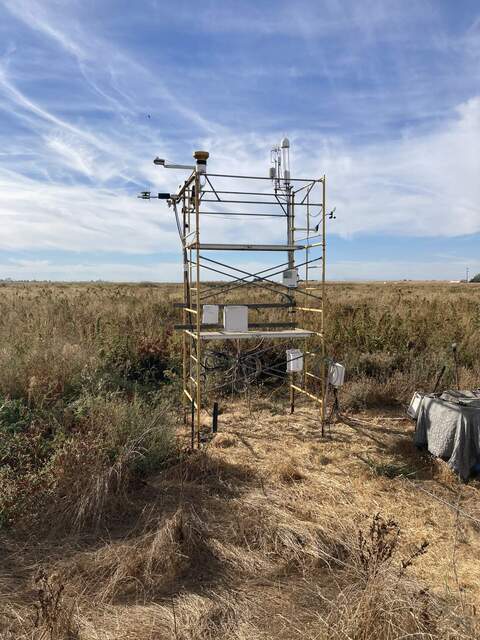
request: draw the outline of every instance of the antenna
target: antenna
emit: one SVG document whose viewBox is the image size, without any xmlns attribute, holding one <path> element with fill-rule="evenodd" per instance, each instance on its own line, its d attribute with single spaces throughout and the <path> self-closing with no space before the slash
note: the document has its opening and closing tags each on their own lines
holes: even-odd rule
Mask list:
<svg viewBox="0 0 480 640">
<path fill-rule="evenodd" d="M 281 154 L 280 149 L 277 145 L 271 149 L 271 165 L 270 169 L 269 174 L 274 186 L 275 191 L 280 188 L 281 159 Z"/>
<path fill-rule="evenodd" d="M 281 142 L 281 147 L 283 170 L 283 175 L 284 185 L 287 190 L 290 185 L 290 161 L 289 157 L 290 143 L 288 138 L 284 137 Z"/>
<path fill-rule="evenodd" d="M 273 181 L 275 190 L 281 190 L 283 189 L 287 191 L 290 189 L 290 160 L 289 156 L 290 144 L 288 137 L 284 137 L 280 144 L 272 148 L 271 153 L 271 165 L 269 172 L 269 178 Z"/>
</svg>

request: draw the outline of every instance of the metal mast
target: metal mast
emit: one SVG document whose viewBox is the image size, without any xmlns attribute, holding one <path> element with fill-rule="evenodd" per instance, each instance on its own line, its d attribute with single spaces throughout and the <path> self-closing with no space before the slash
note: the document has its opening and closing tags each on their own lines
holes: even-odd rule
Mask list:
<svg viewBox="0 0 480 640">
<path fill-rule="evenodd" d="M 175 194 L 153 195 L 145 191 L 140 197 L 165 199 L 174 210 L 182 247 L 183 265 L 183 302 L 175 304 L 182 311 L 182 323 L 175 326 L 182 334 L 183 397 L 185 402 L 185 424 L 189 426 L 191 447 L 200 446 L 208 417 L 207 409 L 220 392 L 208 386 L 212 370 L 226 377 L 235 369 L 236 381 L 240 370 L 248 384 L 264 370 L 270 375 L 285 380 L 285 362 L 266 367 L 258 366 L 258 346 L 243 356 L 241 345 L 248 340 L 262 344 L 261 353 L 290 347 L 301 342 L 303 370 L 293 367 L 288 374 L 291 409 L 293 413 L 297 393 L 306 400 L 313 400 L 319 408 L 319 427 L 323 433 L 325 414 L 326 375 L 324 333 L 326 230 L 326 178 L 292 178 L 290 174 L 289 139 L 285 138 L 271 152 L 272 165 L 268 176 L 210 173 L 207 167 L 208 151 L 194 151 L 195 165 L 178 165 L 156 157 L 154 163 L 166 168 L 185 169 L 191 173 Z M 286 218 L 286 244 L 261 244 L 255 241 L 256 234 L 242 242 L 215 241 L 208 229 L 201 230 L 202 220 L 210 216 L 219 220 L 229 219 L 229 232 L 239 220 L 244 224 L 236 227 L 240 241 L 254 228 L 252 221 L 271 219 L 272 233 L 277 218 Z M 254 272 L 224 258 L 225 254 L 234 256 L 245 251 L 257 262 L 261 256 L 283 253 L 287 259 L 272 266 L 271 262 Z M 248 315 L 247 325 L 241 328 L 228 326 L 228 317 L 240 308 Z M 310 281 L 310 268 L 321 261 L 321 281 Z M 216 281 L 201 281 L 204 270 L 212 274 Z M 253 358 L 257 364 L 254 373 L 247 373 Z M 305 269 L 304 282 L 299 281 L 299 266 Z M 298 251 L 306 252 L 299 263 L 295 259 Z M 271 317 L 266 320 L 261 316 L 267 309 Z M 224 311 L 224 324 L 217 315 Z M 222 369 L 219 362 L 231 363 Z M 228 378 L 220 389 L 231 383 Z"/>
</svg>

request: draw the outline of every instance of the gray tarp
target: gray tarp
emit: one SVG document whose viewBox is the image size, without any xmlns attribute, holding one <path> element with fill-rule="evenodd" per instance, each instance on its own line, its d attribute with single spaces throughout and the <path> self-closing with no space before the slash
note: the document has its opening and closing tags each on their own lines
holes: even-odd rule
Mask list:
<svg viewBox="0 0 480 640">
<path fill-rule="evenodd" d="M 415 441 L 416 446 L 426 446 L 431 453 L 446 460 L 453 470 L 458 473 L 462 480 L 467 480 L 471 474 L 473 468 L 480 459 L 480 390 L 475 391 L 446 391 L 440 395 L 428 395 L 424 396 L 418 411 Z"/>
</svg>

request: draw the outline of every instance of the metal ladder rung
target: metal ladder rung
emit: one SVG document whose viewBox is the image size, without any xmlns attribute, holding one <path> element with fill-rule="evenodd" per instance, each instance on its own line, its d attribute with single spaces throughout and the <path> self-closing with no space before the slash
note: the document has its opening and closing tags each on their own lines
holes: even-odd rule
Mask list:
<svg viewBox="0 0 480 640">
<path fill-rule="evenodd" d="M 184 388 L 183 391 L 184 393 L 190 401 L 194 403 L 194 407 L 197 408 L 197 404 L 196 401 L 194 401 L 192 397 L 188 391 L 188 390 Z"/>
<path fill-rule="evenodd" d="M 324 404 L 322 398 L 318 397 L 295 385 L 291 384 L 290 386 L 297 391 L 305 395 L 314 400 L 320 404 Z"/>
</svg>

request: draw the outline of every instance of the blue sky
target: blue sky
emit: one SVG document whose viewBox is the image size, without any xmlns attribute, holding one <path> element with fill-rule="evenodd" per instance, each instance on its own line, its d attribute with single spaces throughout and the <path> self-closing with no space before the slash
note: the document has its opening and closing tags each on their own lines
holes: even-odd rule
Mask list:
<svg viewBox="0 0 480 640">
<path fill-rule="evenodd" d="M 194 148 L 207 148 L 211 154 L 211 170 L 267 172 L 270 147 L 287 134 L 292 141 L 292 172 L 297 175 L 328 175 L 329 206 L 337 208 L 337 219 L 329 224 L 328 276 L 333 279 L 459 279 L 468 265 L 471 272 L 480 272 L 480 9 L 478 0 L 415 2 L 364 0 L 231 1 L 147 0 L 141 3 L 104 0 L 0 0 L 0 277 L 48 279 L 175 280 L 181 277 L 178 242 L 171 211 L 159 202 L 138 200 L 135 195 L 142 189 L 172 190 L 183 177 L 152 165 L 155 155 L 188 163 Z M 269 225 L 262 222 L 243 229 L 265 239 L 278 236 Z M 233 236 L 228 221 L 207 228 L 221 239 Z"/>
</svg>

